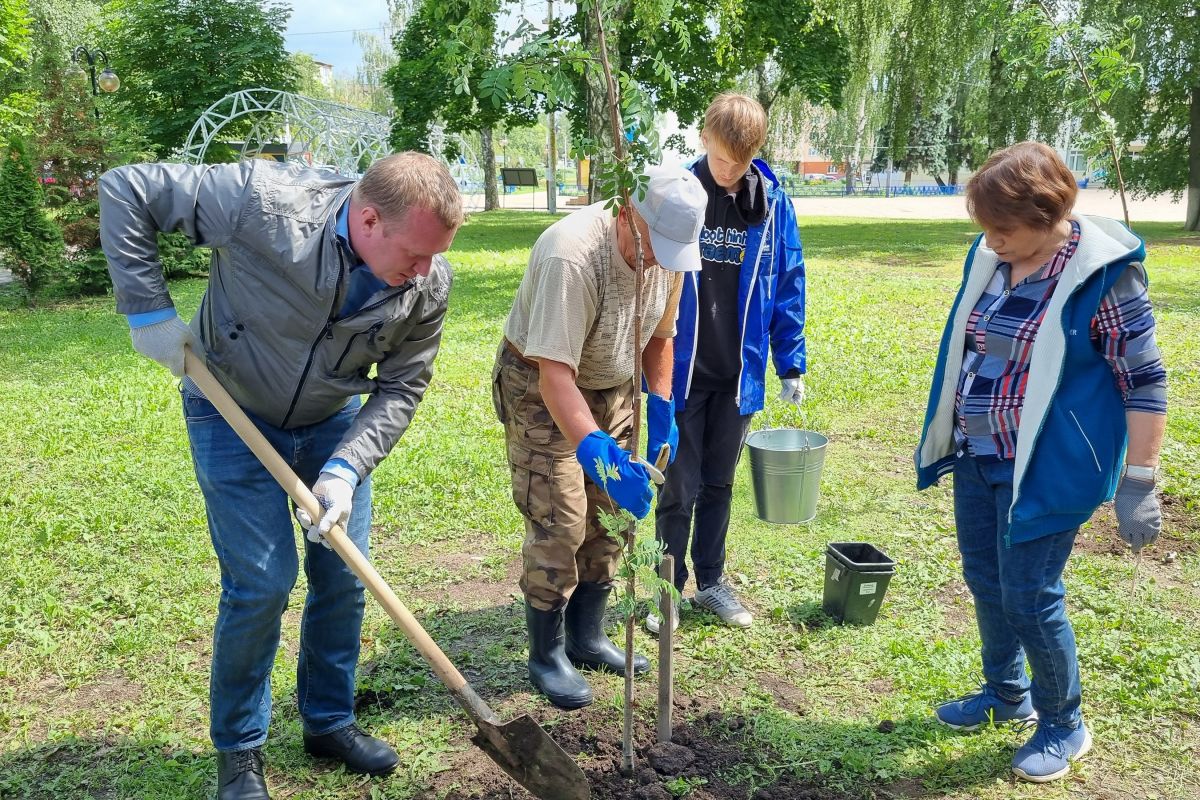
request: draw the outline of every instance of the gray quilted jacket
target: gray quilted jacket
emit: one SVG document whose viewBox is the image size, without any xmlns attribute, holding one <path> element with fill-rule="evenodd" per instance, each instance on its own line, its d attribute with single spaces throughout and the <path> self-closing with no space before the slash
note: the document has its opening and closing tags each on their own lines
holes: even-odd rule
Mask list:
<svg viewBox="0 0 1200 800">
<path fill-rule="evenodd" d="M 335 235 L 335 213 L 352 188 L 353 181 L 331 173 L 258 160 L 219 165 L 137 164 L 110 170 L 100 179 L 100 232 L 120 313 L 135 314 L 173 307 L 158 257 L 156 232 L 181 231 L 195 244 L 212 248 L 209 285 L 191 326 L 205 346 L 207 366 L 240 405 L 276 427 L 293 428 L 316 423 L 336 413 L 352 395 L 371 395 L 332 458 L 344 458 L 364 477 L 389 453 L 409 424 L 432 375 L 432 363 L 438 351 L 452 277 L 448 261 L 438 256 L 428 276 L 377 292 L 357 312 L 339 317 L 350 270 Z"/>
</svg>

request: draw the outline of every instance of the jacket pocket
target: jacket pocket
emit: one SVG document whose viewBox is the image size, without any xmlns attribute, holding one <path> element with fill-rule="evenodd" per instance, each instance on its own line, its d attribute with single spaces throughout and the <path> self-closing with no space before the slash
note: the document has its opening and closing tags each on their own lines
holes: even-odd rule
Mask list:
<svg viewBox="0 0 1200 800">
<path fill-rule="evenodd" d="M 384 325 L 383 321 L 375 323 L 366 330 L 352 333 L 334 364 L 332 370 L 335 374 L 340 370 L 343 364 L 352 353 L 356 345 L 361 349 L 372 350 L 375 338 Z"/>
<path fill-rule="evenodd" d="M 1092 459 L 1098 473 L 1102 471 L 1102 468 L 1097 453 L 1095 449 L 1074 412 L 1069 410 L 1067 412 L 1080 436 L 1087 447 Z"/>
</svg>

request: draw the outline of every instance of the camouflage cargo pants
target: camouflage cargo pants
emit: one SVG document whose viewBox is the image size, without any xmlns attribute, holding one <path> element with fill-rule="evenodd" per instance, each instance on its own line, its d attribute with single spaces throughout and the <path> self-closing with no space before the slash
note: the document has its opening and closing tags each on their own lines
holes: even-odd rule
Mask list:
<svg viewBox="0 0 1200 800">
<path fill-rule="evenodd" d="M 507 454 L 510 465 L 514 501 L 525 519 L 526 535 L 522 548 L 523 568 L 520 586 L 531 605 L 544 611 L 563 607 L 579 582 L 610 583 L 615 573 L 620 548 L 599 523 L 597 509 L 611 509 L 609 497 L 585 476 L 575 456 L 574 447 L 559 430 L 541 396 L 538 369 L 526 363 L 502 344 L 493 371 L 493 402 L 498 417 L 505 427 Z M 605 391 L 580 389 L 598 426 L 627 448 L 631 437 L 634 395 L 633 381 Z"/>
</svg>

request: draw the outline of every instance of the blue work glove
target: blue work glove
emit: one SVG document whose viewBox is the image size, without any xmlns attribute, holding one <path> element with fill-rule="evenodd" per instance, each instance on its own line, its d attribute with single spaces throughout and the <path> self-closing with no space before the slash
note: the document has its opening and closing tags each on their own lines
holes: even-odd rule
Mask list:
<svg viewBox="0 0 1200 800">
<path fill-rule="evenodd" d="M 647 425 L 648 441 L 646 461 L 661 469 L 675 460 L 679 442 L 679 432 L 675 417 L 675 409 L 673 398 L 668 400 L 650 392 L 647 396 Z M 666 465 L 657 464 L 662 446 L 669 446 L 669 457 Z"/>
<path fill-rule="evenodd" d="M 597 429 L 582 440 L 576 450 L 577 458 L 586 475 L 599 486 L 621 507 L 627 510 L 638 519 L 642 519 L 649 513 L 653 499 L 650 476 L 644 465 L 631 461 L 631 454 L 623 450 L 611 436 Z"/>
</svg>

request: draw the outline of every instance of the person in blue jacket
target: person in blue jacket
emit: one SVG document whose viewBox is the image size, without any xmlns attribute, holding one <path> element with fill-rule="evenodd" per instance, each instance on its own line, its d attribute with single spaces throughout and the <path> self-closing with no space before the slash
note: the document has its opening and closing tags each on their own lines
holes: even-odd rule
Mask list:
<svg viewBox="0 0 1200 800">
<path fill-rule="evenodd" d="M 1071 214 L 1078 190 L 1073 176 L 1053 148 L 1026 141 L 993 154 L 967 185 L 967 208 L 985 233 L 969 249 L 962 283 L 943 334 L 922 436 L 915 457 L 920 490 L 952 472 L 955 521 L 965 580 L 974 598 L 981 646 L 983 681 L 978 690 L 936 708 L 939 721 L 962 731 L 1006 721 L 1036 722 L 1036 731 L 1012 759 L 1012 771 L 1025 781 L 1046 782 L 1068 775 L 1071 761 L 1089 752 L 1093 740 L 1081 714 L 1081 684 L 1074 632 L 1066 615 L 1062 575 L 1079 528 L 1101 503 L 1114 498 L 1119 535 L 1137 552 L 1160 534 L 1161 513 L 1155 490 L 1166 409 L 1166 374 L 1156 342 L 1141 239 L 1115 220 Z"/>
<path fill-rule="evenodd" d="M 682 591 L 688 577 L 686 558 L 689 540 L 697 587 L 694 603 L 715 613 L 726 624 L 746 628 L 753 619 L 724 579 L 725 549 L 735 471 L 753 414 L 764 407 L 768 347 L 782 383 L 781 400 L 801 405 L 805 394 L 805 271 L 799 231 L 792 202 L 766 163 L 754 157 L 766 141 L 767 115 L 759 103 L 743 94 L 725 93 L 715 98 L 706 111 L 702 136 L 706 154 L 689 166 L 709 194 L 701 243 L 702 271 L 685 277 L 679 306 L 671 399 L 650 394 L 647 405 L 650 421 L 674 415 L 679 434 L 656 511 L 657 536 L 675 560 L 674 585 Z M 660 622 L 654 613 L 647 618 L 647 628 L 656 633 Z"/>
</svg>

